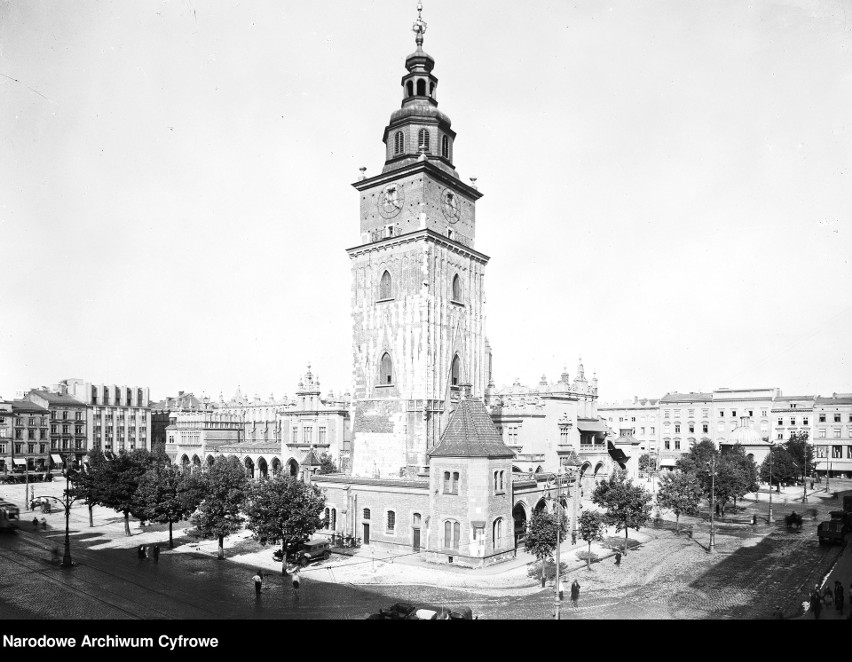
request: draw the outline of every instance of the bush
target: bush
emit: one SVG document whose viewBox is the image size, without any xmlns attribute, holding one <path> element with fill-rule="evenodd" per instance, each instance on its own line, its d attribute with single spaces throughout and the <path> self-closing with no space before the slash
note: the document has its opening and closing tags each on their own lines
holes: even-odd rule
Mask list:
<svg viewBox="0 0 852 662">
<path fill-rule="evenodd" d="M 584 561 L 588 560 L 591 563 L 596 563 L 599 559 L 598 555 L 593 552 L 584 551 L 576 551 L 576 555 L 579 560 Z"/>
</svg>

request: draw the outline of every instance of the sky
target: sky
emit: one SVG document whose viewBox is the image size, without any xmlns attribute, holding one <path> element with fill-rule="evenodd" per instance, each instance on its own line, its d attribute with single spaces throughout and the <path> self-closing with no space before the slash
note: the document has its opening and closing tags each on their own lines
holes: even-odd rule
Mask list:
<svg viewBox="0 0 852 662">
<path fill-rule="evenodd" d="M 852 0 L 664 0 L 503 2 L 424 0 L 425 50 L 436 60 L 437 98 L 457 134 L 453 161 L 463 181 L 478 178 L 476 249 L 491 257 L 485 273 L 487 327 L 497 385 L 557 380 L 565 366 L 573 379 L 581 355 L 588 379 L 596 373 L 602 402 L 718 388 L 780 387 L 785 395 L 852 392 Z M 383 167 L 382 130 L 401 103 L 405 56 L 413 51 L 416 1 L 88 1 L 0 1 L 0 397 L 74 376 L 95 383 L 150 387 L 153 400 L 184 392 L 292 396 L 309 361 L 325 392 L 352 390 L 349 248 L 360 244 L 356 182 L 362 165 L 372 177 Z"/>
</svg>

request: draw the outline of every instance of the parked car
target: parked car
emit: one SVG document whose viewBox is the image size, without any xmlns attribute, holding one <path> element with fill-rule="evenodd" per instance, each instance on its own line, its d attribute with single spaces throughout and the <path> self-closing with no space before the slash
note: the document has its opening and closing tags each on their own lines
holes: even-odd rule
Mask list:
<svg viewBox="0 0 852 662">
<path fill-rule="evenodd" d="M 830 511 L 831 520 L 820 523 L 818 527 L 818 536 L 820 545 L 831 544 L 835 542 L 843 543 L 846 535 L 852 530 L 852 525 L 848 522 L 846 511 Z"/>
<path fill-rule="evenodd" d="M 378 613 L 369 615 L 368 620 L 475 620 L 470 607 L 458 606 L 447 607 L 424 604 L 396 603 L 388 609 L 380 609 Z"/>
<path fill-rule="evenodd" d="M 331 544 L 326 540 L 311 540 L 299 546 L 299 548 L 288 553 L 288 561 L 303 567 L 314 561 L 330 559 L 331 553 Z M 277 562 L 282 562 L 282 550 L 279 548 L 273 552 L 273 559 Z"/>
</svg>

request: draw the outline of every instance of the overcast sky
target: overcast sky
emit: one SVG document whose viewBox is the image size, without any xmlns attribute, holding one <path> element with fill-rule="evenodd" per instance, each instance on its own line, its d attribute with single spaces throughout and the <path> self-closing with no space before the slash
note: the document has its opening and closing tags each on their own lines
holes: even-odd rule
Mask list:
<svg viewBox="0 0 852 662">
<path fill-rule="evenodd" d="M 564 365 L 574 378 L 580 354 L 589 377 L 596 371 L 602 401 L 724 387 L 781 387 L 786 395 L 852 392 L 852 1 L 655 0 L 424 1 L 425 50 L 436 59 L 437 99 L 457 132 L 454 162 L 461 178 L 478 177 L 476 249 L 486 254 L 487 327 L 498 385 L 556 380 Z M 351 389 L 350 265 L 345 249 L 360 244 L 356 182 L 360 165 L 375 176 L 383 166 L 382 130 L 401 103 L 405 56 L 414 50 L 416 0 L 218 1 L 189 0 L 120 2 L 0 0 L 0 396 L 68 378 L 149 387 L 155 400 L 184 391 L 292 395 L 309 360 L 325 391 Z"/>
</svg>

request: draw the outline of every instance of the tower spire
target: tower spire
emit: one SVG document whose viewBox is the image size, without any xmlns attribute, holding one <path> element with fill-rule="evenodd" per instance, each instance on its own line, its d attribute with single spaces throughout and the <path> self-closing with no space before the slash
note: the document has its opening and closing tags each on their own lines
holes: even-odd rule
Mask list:
<svg viewBox="0 0 852 662">
<path fill-rule="evenodd" d="M 427 23 L 422 18 L 421 14 L 423 7 L 422 2 L 418 1 L 417 8 L 418 16 L 413 25 L 412 30 L 415 34 L 415 40 L 418 51 L 422 49 L 423 40 L 423 36 L 427 28 Z"/>
</svg>

